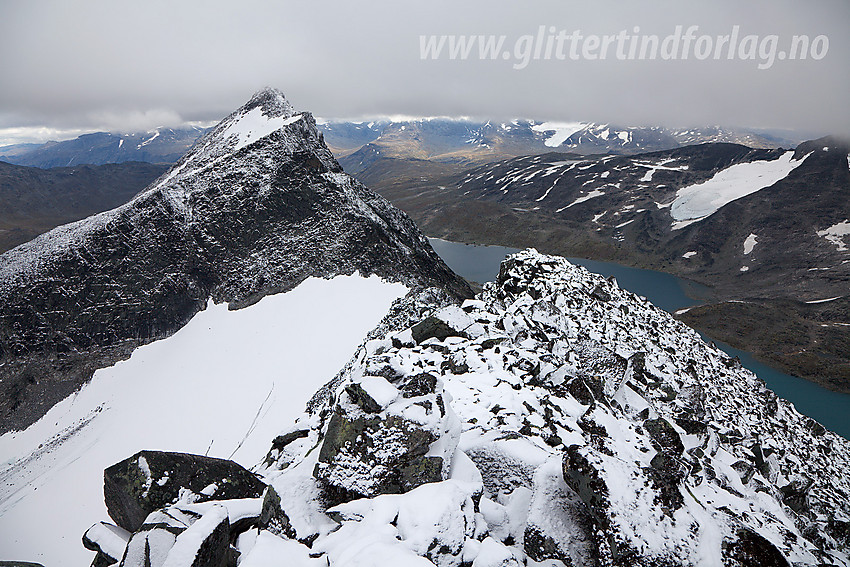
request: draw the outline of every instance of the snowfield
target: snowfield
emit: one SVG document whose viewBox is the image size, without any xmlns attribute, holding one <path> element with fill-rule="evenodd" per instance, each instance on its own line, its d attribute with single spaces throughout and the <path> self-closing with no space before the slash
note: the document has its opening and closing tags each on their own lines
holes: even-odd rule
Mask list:
<svg viewBox="0 0 850 567">
<path fill-rule="evenodd" d="M 536 132 L 545 133 L 552 133 L 544 142 L 544 145 L 548 147 L 558 147 L 571 136 L 588 126 L 588 123 L 570 122 L 544 122 L 539 124 L 534 125 L 531 129 Z"/>
<path fill-rule="evenodd" d="M 671 215 L 674 221 L 673 230 L 678 229 L 709 216 L 723 206 L 735 200 L 770 186 L 783 179 L 797 167 L 803 163 L 808 155 L 799 160 L 793 160 L 794 151 L 788 151 L 774 161 L 756 161 L 733 165 L 716 173 L 712 178 L 704 182 L 679 189 L 671 208 Z"/>
<path fill-rule="evenodd" d="M 247 468 L 257 464 L 268 451 L 270 441 L 302 411 L 311 395 L 336 374 L 394 301 L 408 291 L 404 285 L 384 282 L 376 276 L 365 278 L 355 275 L 326 280 L 309 278 L 291 292 L 267 297 L 252 307 L 236 311 L 212 303 L 172 337 L 138 348 L 130 359 L 96 372 L 91 382 L 50 410 L 48 414 L 24 431 L 8 433 L 0 438 L 0 549 L 4 560 L 38 561 L 49 567 L 89 564 L 92 555 L 79 543 L 84 530 L 108 516 L 103 501 L 103 469 L 143 449 L 188 452 L 235 460 Z"/>
</svg>

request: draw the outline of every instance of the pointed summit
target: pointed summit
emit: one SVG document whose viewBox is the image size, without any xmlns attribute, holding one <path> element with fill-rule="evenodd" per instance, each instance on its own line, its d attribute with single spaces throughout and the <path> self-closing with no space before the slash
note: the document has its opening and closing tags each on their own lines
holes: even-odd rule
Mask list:
<svg viewBox="0 0 850 567">
<path fill-rule="evenodd" d="M 247 103 L 235 112 L 237 113 L 250 111 L 255 108 L 261 108 L 265 116 L 272 117 L 289 117 L 296 113 L 295 109 L 280 90 L 272 87 L 265 87 L 255 93 Z"/>
<path fill-rule="evenodd" d="M 296 111 L 279 91 L 264 88 L 207 134 L 168 172 L 130 202 L 118 208 L 51 231 L 0 256 L 0 383 L 0 432 L 29 425 L 90 377 L 93 371 L 128 356 L 135 347 L 172 334 L 204 308 L 210 298 L 236 309 L 256 302 L 266 295 L 290 291 L 308 277 L 332 277 L 339 274 L 377 275 L 413 288 L 438 287 L 455 297 L 471 295 L 471 289 L 442 262 L 409 217 L 344 173 L 326 146 L 311 114 Z"/>
</svg>

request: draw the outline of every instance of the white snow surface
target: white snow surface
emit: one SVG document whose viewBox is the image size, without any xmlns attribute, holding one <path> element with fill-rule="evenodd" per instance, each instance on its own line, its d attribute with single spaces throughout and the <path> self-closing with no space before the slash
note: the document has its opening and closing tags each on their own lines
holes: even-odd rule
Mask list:
<svg viewBox="0 0 850 567">
<path fill-rule="evenodd" d="M 601 196 L 605 194 L 604 192 L 597 189 L 593 189 L 585 195 L 577 198 L 572 202 L 568 205 L 562 208 L 557 210 L 556 212 L 560 212 L 564 210 L 573 206 L 589 200 L 593 198 Z"/>
<path fill-rule="evenodd" d="M 294 123 L 302 118 L 302 114 L 297 114 L 290 117 L 285 116 L 269 117 L 264 114 L 262 108 L 255 107 L 233 121 L 221 134 L 223 140 L 236 135 L 237 141 L 234 152 L 274 132 L 287 125 Z"/>
<path fill-rule="evenodd" d="M 403 285 L 384 282 L 376 276 L 365 278 L 355 274 L 326 280 L 310 278 L 286 294 L 267 296 L 255 305 L 235 312 L 212 303 L 172 337 L 138 348 L 128 360 L 96 372 L 92 381 L 51 409 L 42 419 L 23 431 L 6 433 L 0 439 L 0 548 L 3 558 L 42 562 L 47 567 L 91 562 L 91 554 L 79 542 L 86 528 L 108 517 L 103 500 L 103 470 L 142 449 L 188 452 L 235 460 L 248 468 L 258 462 L 269 449 L 269 442 L 301 413 L 308 398 L 344 365 L 364 336 L 378 322 L 393 301 L 408 291 Z"/>
<path fill-rule="evenodd" d="M 847 251 L 848 248 L 844 238 L 850 234 L 850 220 L 845 220 L 820 231 L 817 231 L 817 235 L 824 238 L 835 245 L 838 251 Z"/>
<path fill-rule="evenodd" d="M 751 232 L 745 240 L 743 244 L 743 251 L 744 255 L 749 255 L 753 250 L 757 243 L 757 235 Z"/>
<path fill-rule="evenodd" d="M 777 159 L 770 161 L 756 161 L 733 165 L 716 173 L 712 178 L 704 182 L 679 189 L 671 208 L 671 215 L 674 221 L 673 230 L 677 229 L 710 215 L 728 203 L 774 184 L 784 178 L 797 167 L 803 163 L 808 155 L 799 160 L 793 160 L 794 151 L 788 151 Z"/>
<path fill-rule="evenodd" d="M 558 147 L 572 135 L 586 127 L 588 123 L 570 122 L 552 122 L 548 121 L 532 126 L 533 131 L 552 134 L 544 141 L 544 145 L 550 147 Z"/>
</svg>

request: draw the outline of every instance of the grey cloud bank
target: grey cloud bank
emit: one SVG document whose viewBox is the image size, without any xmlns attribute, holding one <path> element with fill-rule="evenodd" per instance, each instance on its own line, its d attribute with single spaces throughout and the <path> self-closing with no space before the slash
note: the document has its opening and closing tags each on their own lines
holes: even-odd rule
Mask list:
<svg viewBox="0 0 850 567">
<path fill-rule="evenodd" d="M 326 117 L 401 114 L 596 121 L 633 125 L 693 126 L 711 124 L 799 130 L 850 135 L 850 42 L 850 3 L 841 0 L 814 2 L 595 2 L 547 1 L 523 2 L 241 2 L 122 3 L 0 0 L 0 143 L 29 135 L 86 130 L 136 130 L 191 121 L 216 120 L 243 102 L 255 90 L 268 84 L 283 89 L 296 106 Z M 505 36 L 511 41 L 552 29 L 604 38 L 624 32 L 665 37 L 679 27 L 699 26 L 696 35 L 722 36 L 737 26 L 740 36 L 775 37 L 783 50 L 794 35 L 828 38 L 828 51 L 820 58 L 773 60 L 767 69 L 756 44 L 756 59 L 719 57 L 619 58 L 615 42 L 606 58 L 528 57 L 521 67 L 503 57 L 422 58 L 420 36 Z"/>
</svg>

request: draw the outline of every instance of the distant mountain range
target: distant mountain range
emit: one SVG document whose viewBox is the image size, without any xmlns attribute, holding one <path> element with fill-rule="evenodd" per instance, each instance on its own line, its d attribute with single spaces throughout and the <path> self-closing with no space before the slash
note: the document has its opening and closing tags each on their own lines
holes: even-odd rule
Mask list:
<svg viewBox="0 0 850 567">
<path fill-rule="evenodd" d="M 123 134 L 102 132 L 81 135 L 75 139 L 57 142 L 52 141 L 44 144 L 22 144 L 0 147 L 0 160 L 8 163 L 42 168 L 67 167 L 85 164 L 98 165 L 131 161 L 155 163 L 173 163 L 183 156 L 199 137 L 205 133 L 207 129 L 199 127 L 186 127 L 182 128 L 160 128 L 147 132 Z"/>
<path fill-rule="evenodd" d="M 722 142 L 737 143 L 755 148 L 794 147 L 803 140 L 793 133 L 713 126 L 689 129 L 673 129 L 658 127 L 623 127 L 610 124 L 543 122 L 517 119 L 507 122 L 483 121 L 449 118 L 413 118 L 397 120 L 352 121 L 344 120 L 320 121 L 319 127 L 329 147 L 348 170 L 367 167 L 379 158 L 428 160 L 449 164 L 476 165 L 504 158 L 558 151 L 566 151 L 584 154 L 628 154 L 668 149 L 704 142 Z M 175 163 L 207 129 L 196 127 L 160 128 L 145 132 L 127 133 L 95 132 L 70 140 L 40 144 L 19 144 L 0 147 L 0 161 L 21 165 L 44 168 L 137 161 L 156 163 Z"/>
<path fill-rule="evenodd" d="M 583 154 L 629 154 L 668 149 L 705 142 L 737 143 L 755 148 L 792 147 L 803 140 L 771 132 L 714 126 L 688 129 L 672 129 L 660 127 L 627 127 L 610 124 L 543 122 L 516 120 L 505 122 L 486 121 L 482 122 L 444 118 L 367 122 L 329 121 L 320 125 L 329 147 L 348 165 L 361 167 L 381 158 L 423 159 L 448 163 L 479 163 L 504 158 L 558 151 L 565 151 Z"/>
</svg>

